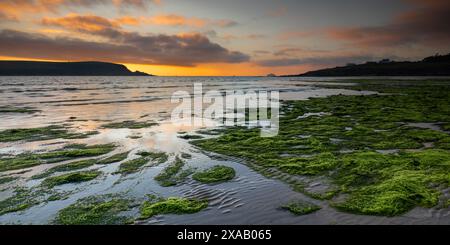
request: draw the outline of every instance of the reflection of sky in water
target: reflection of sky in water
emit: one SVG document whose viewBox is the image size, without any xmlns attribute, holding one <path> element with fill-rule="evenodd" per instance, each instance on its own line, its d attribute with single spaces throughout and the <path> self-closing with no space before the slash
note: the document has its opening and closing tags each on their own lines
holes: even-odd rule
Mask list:
<svg viewBox="0 0 450 245">
<path fill-rule="evenodd" d="M 69 143 L 101 144 L 114 143 L 118 145 L 117 150 L 101 157 L 107 157 L 120 152 L 130 151 L 129 159 L 137 157 L 135 153 L 142 151 L 167 151 L 172 161 L 179 153 L 190 153 L 193 159 L 186 160 L 186 169 L 191 167 L 201 169 L 218 164 L 228 165 L 236 169 L 237 177 L 233 181 L 212 186 L 200 184 L 190 180 L 176 187 L 162 188 L 153 179 L 168 163 L 155 167 L 147 167 L 138 173 L 124 177 L 114 174 L 120 162 L 105 166 L 92 166 L 102 171 L 103 175 L 95 180 L 87 183 L 65 185 L 56 189 L 74 192 L 68 199 L 45 203 L 18 213 L 11 213 L 0 216 L 0 223 L 45 223 L 53 219 L 57 211 L 83 197 L 100 194 L 124 192 L 138 199 L 150 193 L 166 196 L 184 196 L 210 199 L 210 206 L 205 210 L 196 214 L 179 216 L 175 215 L 158 216 L 143 223 L 196 224 L 283 224 L 378 223 L 410 223 L 416 220 L 409 217 L 399 217 L 388 220 L 380 217 L 370 217 L 339 213 L 326 206 L 314 214 L 298 217 L 277 209 L 283 204 L 293 199 L 309 200 L 321 205 L 321 201 L 311 199 L 291 190 L 287 185 L 279 181 L 266 178 L 255 172 L 236 159 L 217 159 L 209 157 L 178 136 L 181 131 L 192 135 L 203 126 L 189 126 L 171 123 L 169 119 L 173 108 L 178 105 L 170 103 L 170 97 L 173 92 L 181 90 L 192 92 L 193 83 L 202 83 L 204 93 L 210 90 L 224 91 L 229 90 L 271 90 L 280 91 L 280 99 L 306 99 L 310 97 L 320 97 L 338 94 L 368 94 L 344 89 L 317 89 L 309 78 L 296 81 L 286 78 L 256 78 L 252 77 L 220 78 L 113 77 L 0 77 L 0 106 L 22 106 L 33 107 L 42 111 L 35 114 L 1 114 L 0 130 L 11 128 L 30 128 L 63 123 L 78 131 L 87 131 L 98 130 L 99 134 L 91 136 L 87 139 L 67 140 L 59 139 L 35 142 L 16 142 L 0 143 L 0 154 L 16 154 L 28 151 L 55 150 Z M 101 125 L 111 121 L 116 122 L 125 120 L 148 121 L 159 122 L 159 125 L 142 129 L 101 129 Z M 41 181 L 25 179 L 56 165 L 50 164 L 34 167 L 28 172 L 20 174 L 21 178 L 16 184 L 29 186 L 38 185 Z M 10 196 L 12 188 L 7 188 L 0 192 L 0 200 Z M 423 215 L 419 212 L 419 221 L 424 222 Z M 340 84 L 348 87 L 353 84 Z M 327 79 L 333 85 L 333 79 Z M 231 116 L 226 112 L 225 117 Z"/>
<path fill-rule="evenodd" d="M 22 114 L 4 114 L 0 123 L 0 129 L 9 128 L 42 126 L 54 123 L 63 123 L 72 117 L 75 125 L 85 129 L 95 129 L 95 123 L 91 122 L 78 123 L 82 120 L 100 121 L 135 120 L 156 120 L 167 119 L 176 104 L 170 103 L 170 97 L 176 91 L 185 91 L 192 93 L 193 83 L 202 83 L 204 93 L 211 90 L 225 91 L 230 90 L 256 91 L 263 90 L 276 90 L 281 92 L 281 99 L 288 99 L 297 98 L 305 99 L 312 90 L 316 89 L 303 81 L 291 81 L 286 78 L 196 78 L 138 77 L 26 77 L 1 77 L 0 82 L 0 90 L 3 94 L 0 98 L 0 106 L 22 106 L 33 107 L 42 111 L 34 115 Z M 316 91 L 311 96 L 324 93 L 324 91 Z"/>
</svg>

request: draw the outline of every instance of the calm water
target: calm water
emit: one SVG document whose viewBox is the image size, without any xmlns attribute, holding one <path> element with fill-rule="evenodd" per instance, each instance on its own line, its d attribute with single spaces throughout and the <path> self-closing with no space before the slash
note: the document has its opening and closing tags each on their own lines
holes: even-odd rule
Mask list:
<svg viewBox="0 0 450 245">
<path fill-rule="evenodd" d="M 42 224 L 50 222 L 59 210 L 86 196 L 111 193 L 126 193 L 129 197 L 141 198 L 146 194 L 155 194 L 167 197 L 176 196 L 207 198 L 210 202 L 209 207 L 201 212 L 188 215 L 167 215 L 157 216 L 142 223 L 147 224 L 378 224 L 382 223 L 395 224 L 433 224 L 448 223 L 450 218 L 448 211 L 415 209 L 401 217 L 391 218 L 353 215 L 338 212 L 331 208 L 324 202 L 311 199 L 291 190 L 289 186 L 277 180 L 266 178 L 250 169 L 242 162 L 225 158 L 211 157 L 198 151 L 186 141 L 177 137 L 178 132 L 184 131 L 193 133 L 200 128 L 178 126 L 170 123 L 170 113 L 177 104 L 171 104 L 170 99 L 173 92 L 181 90 L 192 92 L 193 83 L 202 83 L 204 92 L 211 90 L 257 90 L 278 90 L 282 99 L 303 99 L 341 94 L 372 94 L 367 91 L 359 92 L 350 90 L 352 83 L 341 84 L 335 79 L 327 79 L 329 83 L 342 85 L 342 89 L 322 89 L 315 87 L 316 79 L 305 79 L 237 77 L 40 77 L 0 77 L 0 106 L 24 106 L 33 107 L 42 111 L 35 114 L 17 114 L 13 113 L 0 115 L 0 130 L 11 128 L 28 128 L 63 124 L 75 131 L 86 131 L 99 130 L 99 134 L 80 140 L 52 140 L 33 142 L 22 142 L 0 143 L 0 154 L 17 154 L 29 151 L 45 151 L 59 148 L 70 143 L 116 143 L 120 147 L 108 155 L 131 150 L 130 159 L 139 151 L 163 151 L 170 154 L 170 159 L 183 152 L 192 154 L 192 159 L 186 160 L 186 168 L 192 167 L 201 169 L 220 164 L 233 167 L 237 172 L 237 177 L 232 181 L 216 185 L 206 185 L 190 180 L 176 187 L 161 187 L 152 179 L 171 161 L 156 167 L 145 168 L 138 173 L 123 177 L 111 174 L 117 169 L 119 163 L 103 166 L 97 166 L 104 174 L 94 181 L 78 184 L 68 184 L 57 188 L 74 193 L 68 199 L 43 203 L 21 212 L 7 214 L 0 216 L 0 223 Z M 21 177 L 17 181 L 0 186 L 0 201 L 12 195 L 12 190 L 18 186 L 30 187 L 39 185 L 40 180 L 28 180 L 29 177 L 53 166 L 49 164 L 35 167 L 28 172 L 14 175 Z M 282 204 L 298 199 L 310 201 L 322 206 L 321 210 L 312 214 L 298 217 L 279 209 Z M 98 129 L 101 124 L 126 120 L 147 121 L 156 121 L 160 125 L 143 129 Z M 0 174 L 0 175 L 13 174 L 21 171 Z M 141 136 L 137 139 L 133 139 L 129 136 Z"/>
</svg>

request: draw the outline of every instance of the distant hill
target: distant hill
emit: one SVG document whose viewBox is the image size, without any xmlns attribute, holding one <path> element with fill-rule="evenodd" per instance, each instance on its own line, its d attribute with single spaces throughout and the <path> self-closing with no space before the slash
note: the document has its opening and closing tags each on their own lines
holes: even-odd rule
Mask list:
<svg viewBox="0 0 450 245">
<path fill-rule="evenodd" d="M 303 76 L 307 77 L 338 76 L 450 76 L 450 54 L 446 55 L 439 55 L 428 57 L 420 61 L 412 62 L 405 61 L 401 62 L 386 60 L 388 59 L 377 62 L 367 62 L 363 64 L 349 64 L 345 66 L 325 69 L 307 72 L 303 74 L 284 76 L 289 77 Z"/>
<path fill-rule="evenodd" d="M 125 67 L 124 65 L 104 62 L 48 62 L 26 61 L 0 61 L 0 76 L 151 76 L 151 75 L 138 71 L 132 72 Z"/>
</svg>

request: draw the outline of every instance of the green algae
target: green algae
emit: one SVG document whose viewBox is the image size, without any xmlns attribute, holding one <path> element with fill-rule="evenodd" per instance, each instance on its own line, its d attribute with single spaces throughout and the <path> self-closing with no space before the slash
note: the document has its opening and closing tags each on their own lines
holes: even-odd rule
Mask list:
<svg viewBox="0 0 450 245">
<path fill-rule="evenodd" d="M 53 223 L 63 225 L 117 225 L 130 223 L 131 219 L 125 216 L 119 214 L 132 208 L 132 203 L 130 200 L 112 196 L 110 195 L 104 195 L 102 196 L 93 196 L 84 198 L 79 200 L 75 203 L 59 211 Z"/>
<path fill-rule="evenodd" d="M 154 178 L 161 186 L 166 187 L 172 186 L 176 185 L 186 177 L 189 175 L 183 174 L 180 178 L 179 174 L 185 163 L 184 161 L 177 157 L 175 160 L 166 167 Z"/>
<path fill-rule="evenodd" d="M 116 154 L 112 156 L 101 160 L 93 159 L 83 160 L 69 163 L 61 165 L 51 168 L 43 173 L 32 176 L 32 179 L 39 179 L 50 176 L 54 173 L 59 172 L 64 172 L 78 170 L 93 166 L 93 165 L 97 164 L 104 165 L 112 163 L 119 162 L 127 158 L 128 154 L 128 152 L 124 152 L 126 153 L 122 153 Z"/>
<path fill-rule="evenodd" d="M 192 155 L 188 153 L 183 153 L 185 152 L 181 153 L 181 158 L 186 159 L 191 159 L 192 157 Z"/>
<path fill-rule="evenodd" d="M 46 178 L 42 183 L 43 186 L 50 187 L 50 188 L 56 186 L 62 185 L 70 183 L 77 183 L 89 181 L 94 179 L 98 177 L 101 173 L 100 171 L 92 170 L 90 171 L 84 171 L 69 173 L 57 176 Z"/>
<path fill-rule="evenodd" d="M 141 157 L 121 163 L 117 172 L 115 173 L 125 174 L 129 174 L 134 173 L 140 171 L 143 166 L 147 164 L 147 163 L 151 160 L 146 157 Z"/>
<path fill-rule="evenodd" d="M 98 133 L 97 131 L 93 131 L 82 133 L 77 133 L 71 132 L 63 127 L 57 126 L 47 126 L 49 127 L 34 128 L 30 128 L 8 129 L 0 132 L 0 142 L 8 142 L 25 140 L 26 141 L 35 141 L 55 139 L 61 138 L 64 139 L 79 139 L 86 138 L 90 136 Z"/>
<path fill-rule="evenodd" d="M 120 162 L 126 159 L 127 159 L 129 152 L 122 152 L 124 153 L 119 153 L 107 158 L 97 161 L 96 164 L 105 165 L 113 163 Z"/>
<path fill-rule="evenodd" d="M 160 152 L 140 152 L 136 154 L 140 156 L 140 157 L 132 160 L 126 161 L 120 164 L 118 171 L 115 173 L 126 174 L 124 175 L 134 173 L 139 171 L 146 165 L 147 165 L 150 161 L 152 166 L 155 166 L 165 162 L 168 160 L 168 156 L 166 153 Z"/>
<path fill-rule="evenodd" d="M 152 122 L 144 122 L 128 121 L 124 121 L 122 122 L 116 122 L 105 124 L 101 126 L 102 128 L 117 129 L 123 128 L 134 129 L 138 129 L 147 128 L 158 125 L 158 123 Z"/>
<path fill-rule="evenodd" d="M 8 177 L 1 177 L 0 180 L 0 185 L 3 184 L 4 184 L 14 181 L 18 179 L 18 177 L 6 176 Z"/>
<path fill-rule="evenodd" d="M 450 131 L 450 123 L 445 123 L 447 124 L 443 124 L 442 127 L 444 130 L 449 131 Z"/>
<path fill-rule="evenodd" d="M 28 189 L 23 188 L 19 188 L 15 190 L 15 194 L 12 196 L 4 200 L 0 201 L 0 215 L 2 215 L 6 213 L 15 212 L 19 211 L 24 210 L 32 206 L 39 204 L 40 202 L 34 198 L 33 197 L 31 191 Z"/>
<path fill-rule="evenodd" d="M 79 158 L 84 157 L 90 157 L 102 155 L 110 152 L 115 149 L 115 145 L 111 144 L 106 144 L 102 145 L 70 145 L 58 150 L 44 153 L 25 153 L 12 157 L 8 157 L 10 156 L 0 158 L 0 172 L 3 171 L 13 170 L 27 168 L 35 166 L 42 164 L 46 164 Z"/>
<path fill-rule="evenodd" d="M 8 213 L 22 211 L 34 206 L 38 205 L 42 203 L 60 199 L 67 196 L 67 193 L 56 192 L 55 190 L 50 190 L 46 188 L 37 187 L 31 188 L 19 187 L 14 190 L 14 195 L 11 196 L 1 201 L 0 202 L 0 215 Z"/>
<path fill-rule="evenodd" d="M 32 179 L 39 179 L 50 176 L 54 173 L 59 172 L 66 172 L 71 171 L 78 170 L 92 166 L 98 162 L 94 159 L 90 159 L 88 160 L 83 160 L 69 163 L 61 165 L 51 168 L 48 170 L 40 174 L 32 176 Z"/>
<path fill-rule="evenodd" d="M 149 158 L 149 159 L 157 164 L 160 164 L 165 162 L 168 160 L 168 156 L 167 153 L 161 152 L 149 152 L 143 151 L 145 152 L 138 152 L 137 155 L 141 155 L 140 156 Z"/>
<path fill-rule="evenodd" d="M 193 135 L 185 134 L 183 135 L 179 135 L 178 137 L 182 139 L 189 140 L 196 139 L 200 139 L 204 138 L 203 136 L 199 135 Z"/>
<path fill-rule="evenodd" d="M 396 173 L 393 177 L 381 182 L 359 188 L 350 192 L 351 196 L 343 202 L 333 204 L 336 208 L 347 211 L 364 214 L 392 216 L 402 214 L 417 206 L 428 207 L 432 207 L 438 204 L 439 196 L 439 192 L 428 187 L 427 184 L 430 180 L 430 176 L 425 173 L 421 173 L 416 171 L 401 171 Z"/>
<path fill-rule="evenodd" d="M 32 114 L 40 111 L 33 108 L 27 107 L 19 107 L 7 106 L 4 106 L 0 107 L 0 113 L 21 113 Z"/>
<path fill-rule="evenodd" d="M 393 216 L 402 214 L 417 206 L 430 207 L 437 205 L 440 193 L 435 186 L 441 185 L 448 186 L 450 173 L 449 162 L 450 134 L 437 130 L 412 127 L 408 123 L 429 123 L 448 122 L 450 118 L 450 82 L 427 83 L 375 82 L 363 82 L 353 88 L 360 90 L 371 90 L 390 94 L 365 96 L 333 96 L 325 98 L 316 98 L 305 101 L 284 101 L 281 110 L 285 116 L 280 118 L 279 134 L 274 137 L 262 138 L 258 128 L 233 127 L 224 129 L 218 137 L 191 141 L 191 143 L 204 150 L 239 158 L 252 165 L 255 170 L 269 177 L 273 177 L 269 169 L 273 169 L 292 176 L 298 175 L 313 178 L 321 177 L 329 180 L 331 186 L 328 191 L 321 193 L 310 191 L 307 183 L 290 183 L 294 189 L 317 199 L 330 199 L 341 194 L 348 197 L 338 202 L 332 201 L 332 205 L 340 210 L 364 214 Z M 302 117 L 306 113 L 321 113 L 321 116 Z M 396 153 L 386 155 L 376 150 L 388 150 Z"/>
<path fill-rule="evenodd" d="M 83 160 L 69 163 L 57 166 L 50 169 L 51 170 L 57 172 L 63 172 L 77 170 L 85 168 L 92 166 L 96 163 L 96 160 L 94 159 L 91 159 L 87 160 Z"/>
<path fill-rule="evenodd" d="M 296 202 L 291 202 L 282 206 L 281 208 L 287 210 L 296 215 L 304 215 L 312 213 L 317 211 L 321 209 L 320 207 L 314 204 L 308 202 L 300 201 L 294 201 Z"/>
<path fill-rule="evenodd" d="M 224 129 L 219 129 L 221 128 L 217 129 L 208 129 L 200 130 L 196 131 L 196 133 L 204 135 L 219 135 L 225 130 Z"/>
<path fill-rule="evenodd" d="M 140 219 L 147 219 L 159 214 L 190 214 L 195 213 L 200 211 L 208 206 L 208 202 L 203 200 L 188 199 L 184 198 L 170 197 L 172 198 L 145 201 L 140 208 L 140 215 L 141 215 Z"/>
<path fill-rule="evenodd" d="M 221 182 L 228 181 L 234 178 L 236 173 L 234 169 L 230 167 L 219 165 L 218 165 L 203 171 L 195 173 L 192 177 L 195 180 L 204 183 L 216 183 Z"/>
</svg>

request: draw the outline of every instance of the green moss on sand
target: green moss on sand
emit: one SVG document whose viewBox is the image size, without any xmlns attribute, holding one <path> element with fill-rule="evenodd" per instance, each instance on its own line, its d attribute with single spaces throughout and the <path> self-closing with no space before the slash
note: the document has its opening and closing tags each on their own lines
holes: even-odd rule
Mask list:
<svg viewBox="0 0 450 245">
<path fill-rule="evenodd" d="M 129 152 L 125 152 L 123 153 L 119 153 L 107 158 L 100 160 L 95 163 L 103 165 L 119 162 L 120 162 L 124 160 L 128 157 Z"/>
<path fill-rule="evenodd" d="M 149 162 L 149 159 L 146 157 L 141 157 L 121 163 L 117 172 L 115 173 L 125 174 L 129 174 L 137 172 L 141 170 L 141 168 Z"/>
<path fill-rule="evenodd" d="M 155 166 L 167 161 L 168 157 L 169 156 L 165 153 L 159 152 L 140 152 L 136 155 L 140 155 L 140 157 L 132 160 L 126 161 L 120 164 L 118 171 L 115 173 L 125 174 L 129 174 L 134 173 L 140 171 L 143 167 L 149 163 L 151 163 L 151 166 Z"/>
<path fill-rule="evenodd" d="M 15 190 L 15 194 L 12 196 L 1 201 L 0 202 L 0 215 L 2 215 L 6 213 L 15 212 L 19 211 L 24 210 L 30 207 L 38 204 L 39 202 L 32 197 L 32 194 L 29 189 L 21 188 L 19 188 Z"/>
<path fill-rule="evenodd" d="M 208 169 L 204 171 L 195 173 L 192 177 L 193 179 L 203 183 L 214 183 L 228 181 L 234 178 L 235 176 L 235 171 L 233 168 L 225 166 L 219 165 Z"/>
<path fill-rule="evenodd" d="M 89 181 L 94 179 L 98 177 L 102 173 L 99 171 L 93 170 L 91 171 L 85 171 L 69 173 L 57 176 L 46 178 L 42 183 L 43 186 L 50 187 L 50 188 L 56 186 L 71 183 L 77 183 Z"/>
<path fill-rule="evenodd" d="M 0 216 L 6 213 L 22 211 L 45 202 L 66 199 L 72 192 L 65 191 L 61 192 L 61 191 L 51 189 L 41 186 L 38 186 L 30 188 L 19 187 L 14 190 L 14 195 L 0 201 Z"/>
<path fill-rule="evenodd" d="M 324 179 L 332 191 L 325 192 L 327 199 L 336 195 L 345 194 L 343 200 L 332 203 L 337 209 L 356 213 L 392 216 L 404 213 L 417 206 L 430 207 L 436 205 L 441 194 L 437 187 L 444 188 L 449 186 L 450 135 L 446 132 L 409 126 L 409 123 L 437 123 L 450 121 L 450 82 L 446 81 L 432 82 L 365 81 L 351 88 L 358 90 L 369 90 L 389 93 L 385 95 L 357 96 L 333 96 L 325 98 L 315 98 L 305 101 L 285 101 L 281 109 L 284 115 L 280 120 L 279 135 L 263 139 L 258 128 L 248 129 L 243 127 L 225 128 L 218 137 L 191 141 L 195 145 L 205 150 L 240 158 L 247 162 L 256 170 L 267 176 L 276 171 L 292 176 L 300 175 L 315 179 Z M 306 193 L 312 197 L 321 199 L 325 195 L 308 188 L 308 182 L 294 184 L 296 190 Z M 302 117 L 307 113 L 321 113 L 321 116 Z M 381 154 L 378 150 L 387 150 L 393 154 Z"/>
<path fill-rule="evenodd" d="M 204 138 L 203 136 L 199 135 L 192 135 L 187 134 L 183 135 L 180 135 L 177 137 L 188 140 L 196 139 L 200 139 Z"/>
<path fill-rule="evenodd" d="M 116 225 L 125 224 L 130 222 L 130 218 L 124 216 L 120 216 L 120 213 L 129 210 L 131 207 L 131 202 L 130 200 L 109 196 L 93 196 L 78 200 L 77 202 L 59 211 L 55 221 L 56 224 L 67 225 Z"/>
<path fill-rule="evenodd" d="M 137 155 L 139 155 L 143 157 L 149 158 L 151 161 L 157 163 L 155 164 L 160 164 L 165 162 L 168 160 L 168 156 L 166 153 L 162 152 L 149 152 L 143 151 L 145 152 L 138 152 Z"/>
<path fill-rule="evenodd" d="M 0 158 L 0 172 L 4 171 L 20 169 L 36 166 L 41 164 L 45 164 L 68 160 L 84 157 L 90 157 L 102 155 L 110 152 L 116 148 L 113 144 L 106 144 L 104 145 L 74 145 L 68 146 L 58 150 L 44 153 L 26 153 L 18 155 L 14 157 L 8 157 L 10 156 Z"/>
<path fill-rule="evenodd" d="M 413 171 L 395 173 L 393 177 L 382 182 L 362 187 L 350 192 L 351 196 L 343 202 L 334 204 L 335 208 L 356 213 L 377 215 L 394 216 L 404 213 L 416 206 L 431 207 L 435 206 L 438 202 L 439 198 L 439 192 L 430 188 L 427 186 L 430 181 L 430 177 L 425 173 L 418 173 Z"/>
<path fill-rule="evenodd" d="M 304 215 L 312 213 L 317 211 L 321 209 L 320 207 L 314 204 L 307 202 L 299 201 L 295 201 L 297 202 L 291 202 L 287 204 L 282 206 L 282 210 L 283 209 L 287 210 L 296 215 Z"/>
<path fill-rule="evenodd" d="M 178 198 L 172 197 L 172 198 L 147 201 L 143 203 L 140 209 L 141 219 L 146 219 L 159 214 L 188 214 L 195 213 L 200 211 L 208 206 L 208 201 L 193 200 L 195 199 Z"/>
<path fill-rule="evenodd" d="M 447 124 L 443 124 L 442 127 L 444 130 L 449 131 L 450 131 L 450 123 L 445 123 Z"/>
<path fill-rule="evenodd" d="M 154 179 L 162 186 L 164 187 L 173 186 L 177 184 L 181 180 L 179 176 L 178 176 L 185 163 L 184 161 L 177 157 L 174 162 L 170 163 L 167 167 L 163 169 L 161 173 L 157 175 Z M 186 175 L 181 176 L 186 178 Z"/>
<path fill-rule="evenodd" d="M 99 132 L 94 131 L 83 133 L 77 133 L 71 132 L 63 127 L 55 126 L 47 126 L 49 127 L 35 128 L 29 128 L 11 129 L 0 131 L 0 142 L 7 142 L 24 140 L 27 141 L 35 141 L 55 139 L 61 138 L 64 139 L 77 139 L 86 138 Z"/>
<path fill-rule="evenodd" d="M 6 176 L 8 177 L 1 177 L 0 180 L 0 185 L 3 184 L 4 184 L 14 181 L 18 179 L 18 177 Z"/>
<path fill-rule="evenodd" d="M 6 106 L 2 106 L 4 107 L 0 107 L 0 113 L 23 113 L 32 114 L 38 112 L 40 111 L 32 108 L 26 107 L 20 107 Z"/>
<path fill-rule="evenodd" d="M 183 153 L 185 152 L 181 153 L 181 158 L 186 159 L 191 159 L 192 157 L 192 155 L 188 153 Z"/>
<path fill-rule="evenodd" d="M 110 123 L 102 125 L 103 129 L 104 128 L 116 129 L 121 128 L 136 129 L 147 128 L 158 125 L 158 123 L 152 122 L 144 122 L 128 121 L 124 121 L 122 122 L 118 122 Z"/>
<path fill-rule="evenodd" d="M 96 163 L 96 159 L 92 159 L 88 160 L 83 160 L 69 163 L 61 165 L 51 168 L 43 173 L 36 175 L 32 176 L 32 179 L 39 179 L 50 176 L 54 173 L 59 172 L 64 172 L 78 170 L 92 166 Z"/>
</svg>

